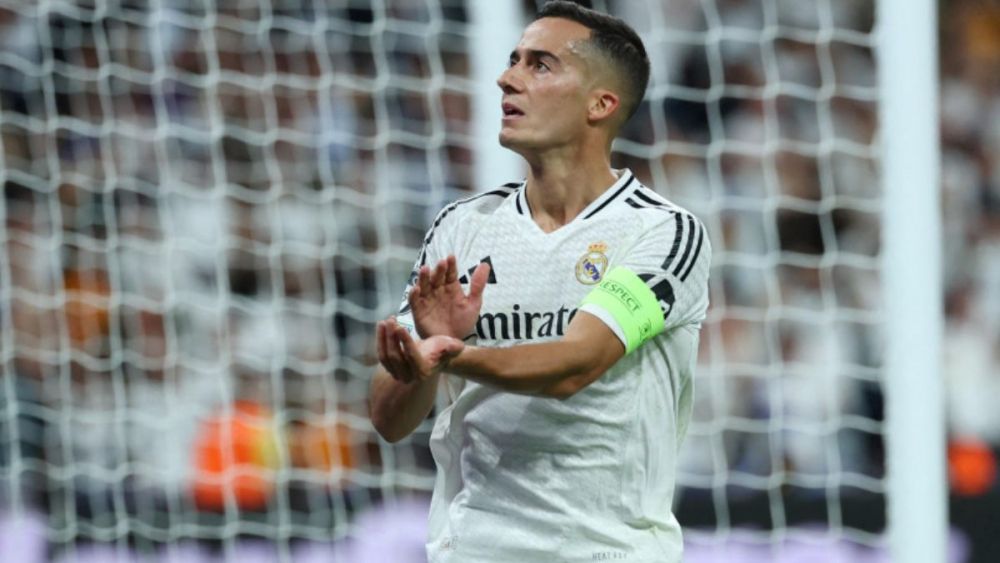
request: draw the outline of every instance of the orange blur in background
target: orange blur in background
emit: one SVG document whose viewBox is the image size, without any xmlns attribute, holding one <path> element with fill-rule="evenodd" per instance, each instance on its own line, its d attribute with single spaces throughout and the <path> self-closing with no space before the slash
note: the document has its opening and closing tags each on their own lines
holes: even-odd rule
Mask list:
<svg viewBox="0 0 1000 563">
<path fill-rule="evenodd" d="M 195 475 L 193 485 L 194 500 L 200 509 L 221 511 L 225 509 L 227 496 L 231 497 L 240 509 L 257 510 L 265 508 L 274 488 L 274 471 L 278 464 L 277 438 L 272 428 L 272 415 L 264 406 L 248 401 L 237 401 L 231 411 L 206 420 L 202 425 L 195 443 Z"/>
</svg>

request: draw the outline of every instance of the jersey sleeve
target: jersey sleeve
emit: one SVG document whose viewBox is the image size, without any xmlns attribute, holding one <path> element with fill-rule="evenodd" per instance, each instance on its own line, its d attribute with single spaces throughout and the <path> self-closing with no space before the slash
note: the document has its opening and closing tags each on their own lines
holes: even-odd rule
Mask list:
<svg viewBox="0 0 1000 563">
<path fill-rule="evenodd" d="M 414 338 L 419 338 L 415 326 L 411 309 L 408 302 L 408 296 L 417 279 L 419 269 L 425 265 L 434 265 L 441 260 L 447 257 L 449 253 L 450 229 L 450 222 L 443 222 L 445 215 L 452 211 L 454 207 L 446 207 L 440 211 L 425 235 L 422 245 L 405 287 L 400 305 L 397 311 L 396 318 L 397 323 L 406 328 Z"/>
<path fill-rule="evenodd" d="M 628 353 L 656 335 L 684 325 L 697 324 L 704 319 L 708 304 L 708 278 L 711 259 L 711 247 L 704 225 L 691 214 L 679 211 L 664 212 L 664 218 L 645 231 L 623 257 L 615 261 L 596 288 L 585 299 L 580 309 L 600 318 L 622 341 Z"/>
</svg>

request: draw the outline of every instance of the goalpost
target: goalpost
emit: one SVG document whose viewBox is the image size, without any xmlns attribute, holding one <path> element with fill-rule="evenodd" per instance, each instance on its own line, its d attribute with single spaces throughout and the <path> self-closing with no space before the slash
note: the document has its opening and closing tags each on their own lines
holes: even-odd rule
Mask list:
<svg viewBox="0 0 1000 563">
<path fill-rule="evenodd" d="M 887 419 L 889 525 L 893 560 L 903 562 L 944 561 L 946 556 L 947 509 L 945 427 L 941 347 L 943 328 L 943 293 L 940 188 L 937 17 L 938 5 L 932 1 L 880 0 L 880 72 L 882 128 L 882 180 L 886 194 L 883 203 L 884 240 L 883 281 L 885 304 Z"/>
<path fill-rule="evenodd" d="M 41 1 L 0 0 L 0 488 L 0 560 L 12 546 L 60 561 L 94 561 L 155 555 L 174 560 L 416 561 L 434 469 L 427 446 L 430 420 L 399 445 L 380 441 L 369 424 L 366 404 L 374 322 L 394 313 L 428 222 L 450 200 L 524 177 L 520 159 L 497 145 L 500 94 L 495 82 L 528 16 L 526 2 L 473 0 Z M 696 408 L 678 468 L 677 514 L 686 532 L 688 560 L 783 561 L 825 553 L 847 558 L 890 551 L 896 562 L 945 561 L 944 429 L 940 370 L 941 302 L 937 167 L 936 5 L 928 0 L 592 0 L 592 6 L 622 16 L 638 29 L 650 51 L 654 77 L 642 108 L 615 147 L 614 162 L 706 221 L 716 253 L 696 382 Z"/>
</svg>

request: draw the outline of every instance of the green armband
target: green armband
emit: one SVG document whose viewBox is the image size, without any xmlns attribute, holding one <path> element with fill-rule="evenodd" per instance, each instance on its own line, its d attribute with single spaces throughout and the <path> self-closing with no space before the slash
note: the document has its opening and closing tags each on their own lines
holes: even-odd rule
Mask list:
<svg viewBox="0 0 1000 563">
<path fill-rule="evenodd" d="M 618 266 L 607 273 L 601 281 L 583 300 L 582 305 L 593 304 L 608 312 L 618 323 L 625 335 L 625 353 L 627 354 L 639 347 L 642 343 L 663 332 L 663 311 L 649 287 L 631 270 Z"/>
<path fill-rule="evenodd" d="M 612 316 L 618 323 L 626 337 L 626 354 L 630 353 L 646 341 L 664 331 L 664 315 L 654 294 L 644 282 L 634 273 L 628 269 L 620 266 L 612 269 L 605 275 L 600 283 L 584 298 L 582 305 L 595 304 Z"/>
</svg>

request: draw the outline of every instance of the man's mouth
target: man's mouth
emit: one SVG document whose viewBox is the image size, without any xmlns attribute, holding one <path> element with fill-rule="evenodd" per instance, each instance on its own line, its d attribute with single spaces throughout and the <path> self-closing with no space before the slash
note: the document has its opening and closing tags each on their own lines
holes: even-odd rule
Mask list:
<svg viewBox="0 0 1000 563">
<path fill-rule="evenodd" d="M 502 104 L 502 109 L 504 118 L 511 118 L 523 116 L 524 112 L 514 105 L 509 103 Z"/>
</svg>

